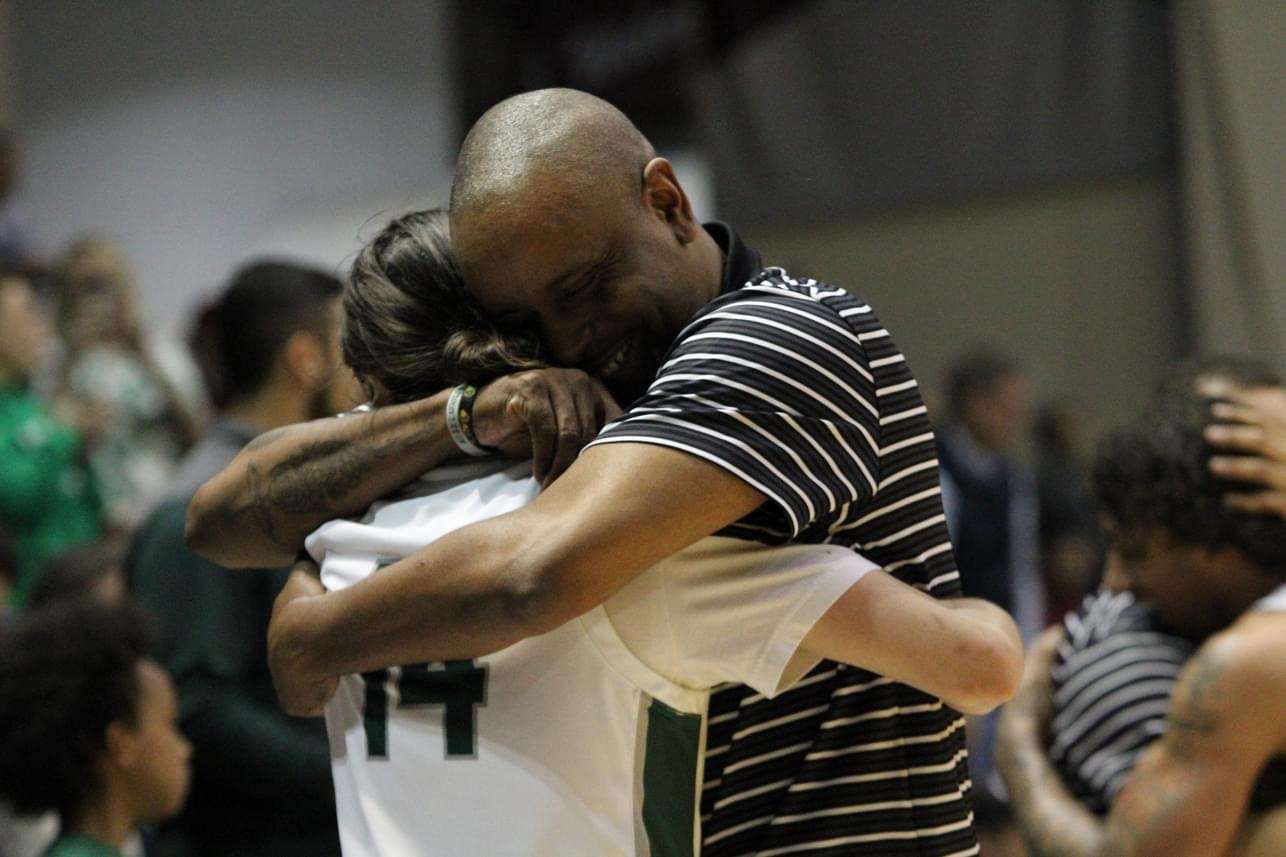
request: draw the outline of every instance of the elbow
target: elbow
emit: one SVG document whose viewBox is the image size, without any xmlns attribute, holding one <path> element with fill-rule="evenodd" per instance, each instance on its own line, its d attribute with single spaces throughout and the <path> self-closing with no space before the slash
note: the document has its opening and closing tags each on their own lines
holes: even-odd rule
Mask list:
<svg viewBox="0 0 1286 857">
<path fill-rule="evenodd" d="M 495 594 L 502 623 L 513 637 L 504 645 L 510 645 L 520 640 L 550 632 L 591 608 L 592 604 L 580 605 L 577 599 L 561 585 L 557 565 L 545 562 L 521 561 L 512 564 L 501 578 Z"/>
<path fill-rule="evenodd" d="M 218 522 L 221 516 L 221 508 L 208 481 L 194 494 L 187 507 L 184 526 L 184 545 L 190 552 L 228 569 L 264 567 L 275 563 L 255 562 L 256 557 L 243 555 L 238 549 L 238 540 L 221 531 Z M 276 564 L 283 564 L 290 559 L 286 557 Z"/>
<path fill-rule="evenodd" d="M 1023 649 L 1016 630 L 1011 634 L 990 627 L 987 632 L 965 647 L 962 653 L 969 668 L 957 671 L 960 681 L 947 702 L 963 713 L 971 715 L 986 715 L 1012 698 L 1019 688 L 1023 669 Z"/>
<path fill-rule="evenodd" d="M 185 518 L 184 537 L 184 543 L 188 550 L 207 558 L 216 559 L 212 554 L 213 545 L 208 530 L 209 511 L 207 502 L 204 496 L 205 490 L 204 485 L 192 498 L 188 505 Z"/>
</svg>

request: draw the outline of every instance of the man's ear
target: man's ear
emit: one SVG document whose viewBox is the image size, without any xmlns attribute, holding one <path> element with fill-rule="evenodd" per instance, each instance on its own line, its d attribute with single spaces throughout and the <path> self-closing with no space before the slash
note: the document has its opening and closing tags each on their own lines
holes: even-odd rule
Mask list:
<svg viewBox="0 0 1286 857">
<path fill-rule="evenodd" d="M 666 159 L 658 157 L 648 162 L 643 171 L 644 187 L 644 202 L 652 212 L 669 225 L 679 242 L 686 245 L 695 239 L 701 226 L 695 220 L 689 199 L 679 183 L 672 166 Z"/>
<path fill-rule="evenodd" d="M 324 380 L 327 369 L 327 363 L 322 344 L 317 335 L 309 331 L 299 330 L 291 335 L 282 349 L 280 357 L 290 378 L 303 389 L 313 389 Z"/>
</svg>

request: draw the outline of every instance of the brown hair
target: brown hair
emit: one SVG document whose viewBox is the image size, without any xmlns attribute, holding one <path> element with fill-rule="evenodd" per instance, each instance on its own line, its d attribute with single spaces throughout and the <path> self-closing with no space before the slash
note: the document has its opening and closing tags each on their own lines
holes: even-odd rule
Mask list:
<svg viewBox="0 0 1286 857">
<path fill-rule="evenodd" d="M 394 219 L 359 252 L 344 290 L 342 347 L 345 360 L 373 397 L 386 403 L 411 401 L 431 395 L 454 383 L 483 384 L 504 374 L 542 366 L 536 338 L 531 333 L 501 331 L 488 322 L 464 290 L 450 245 L 447 212 L 441 208 L 409 213 Z"/>
</svg>

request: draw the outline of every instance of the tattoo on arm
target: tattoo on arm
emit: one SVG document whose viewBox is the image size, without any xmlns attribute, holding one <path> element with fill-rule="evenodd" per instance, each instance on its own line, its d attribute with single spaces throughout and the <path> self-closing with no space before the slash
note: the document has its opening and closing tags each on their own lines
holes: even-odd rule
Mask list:
<svg viewBox="0 0 1286 857">
<path fill-rule="evenodd" d="M 322 440 L 306 443 L 264 472 L 253 460 L 247 463 L 244 501 L 227 510 L 226 519 L 231 523 L 251 523 L 274 544 L 284 549 L 294 550 L 300 546 L 280 531 L 280 516 L 326 516 L 342 511 L 351 494 L 375 468 L 413 448 L 419 439 L 410 435 L 382 441 L 354 440 Z M 281 429 L 257 437 L 246 449 L 252 453 L 279 439 Z"/>
<path fill-rule="evenodd" d="M 1146 775 L 1146 788 L 1127 788 L 1117 800 L 1107 824 L 1102 854 L 1125 856 L 1142 853 L 1154 853 L 1161 841 L 1173 836 L 1178 822 L 1193 811 L 1193 780 L 1171 765 L 1149 769 Z M 1202 741 L 1210 739 L 1221 727 L 1219 699 L 1224 690 L 1222 683 L 1228 661 L 1219 649 L 1203 649 L 1194 657 L 1187 674 L 1175 689 L 1163 739 L 1159 749 L 1181 765 L 1192 762 L 1198 755 Z"/>
<path fill-rule="evenodd" d="M 1102 824 L 1070 795 L 1049 759 L 1034 715 L 1043 701 L 1023 697 L 1048 692 L 1048 688 L 1033 686 L 1024 689 L 1010 705 L 1015 705 L 1013 734 L 997 744 L 996 761 L 1009 791 L 1011 804 L 1031 853 L 1037 857 L 1091 857 L 1096 854 L 1102 839 Z"/>
<path fill-rule="evenodd" d="M 1191 759 L 1199 741 L 1212 735 L 1220 726 L 1216 700 L 1219 693 L 1219 685 L 1227 665 L 1226 661 L 1217 650 L 1205 650 L 1198 653 L 1190 666 L 1191 674 L 1176 688 L 1167 724 L 1168 746 L 1179 759 Z"/>
</svg>

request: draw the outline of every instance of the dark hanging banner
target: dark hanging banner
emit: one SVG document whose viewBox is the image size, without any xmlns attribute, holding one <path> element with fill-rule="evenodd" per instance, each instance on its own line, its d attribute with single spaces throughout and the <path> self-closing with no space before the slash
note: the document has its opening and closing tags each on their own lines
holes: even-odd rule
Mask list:
<svg viewBox="0 0 1286 857">
<path fill-rule="evenodd" d="M 733 47 L 740 38 L 817 2 L 813 0 L 616 0 L 610 3 L 581 0 L 481 0 L 457 4 L 462 128 L 466 128 L 489 106 L 514 93 L 550 86 L 567 86 L 599 94 L 623 109 L 656 141 L 691 143 L 697 127 L 691 113 L 697 75 Z"/>
<path fill-rule="evenodd" d="M 1153 0 L 806 0 L 619 0 L 610 4 L 577 0 L 487 0 L 458 6 L 461 106 L 465 129 L 486 108 L 507 95 L 532 88 L 561 85 L 594 91 L 622 107 L 659 146 L 692 146 L 704 152 L 714 170 L 719 214 L 742 222 L 817 220 L 908 202 L 951 199 L 1043 184 L 1170 171 L 1173 155 L 1167 4 Z"/>
</svg>

